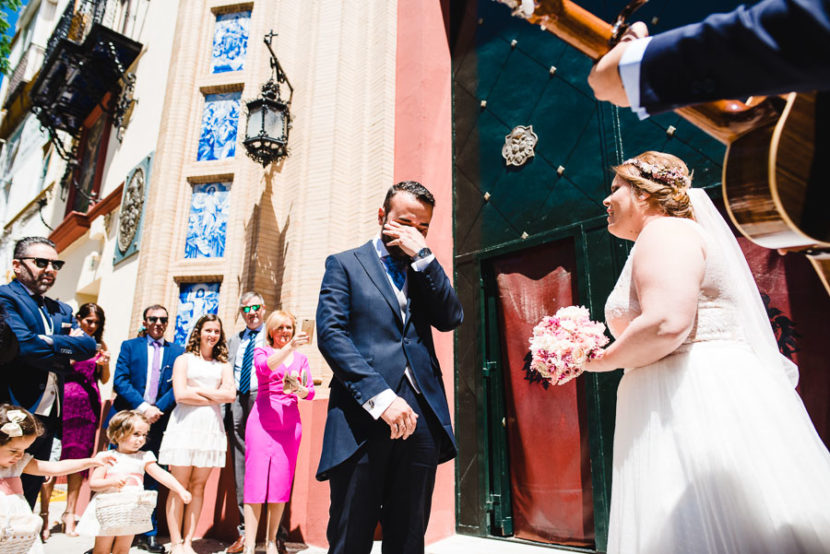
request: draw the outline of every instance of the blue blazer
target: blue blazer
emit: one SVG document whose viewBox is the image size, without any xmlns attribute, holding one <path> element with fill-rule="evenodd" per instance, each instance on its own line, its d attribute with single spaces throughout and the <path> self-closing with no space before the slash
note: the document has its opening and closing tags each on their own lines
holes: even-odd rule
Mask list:
<svg viewBox="0 0 830 554">
<path fill-rule="evenodd" d="M 433 347 L 432 326 L 441 331 L 449 331 L 460 325 L 463 319 L 463 310 L 454 290 L 438 261 L 434 259 L 422 272 L 408 271 L 409 302 L 403 320 L 399 303 L 371 241 L 361 247 L 327 257 L 317 311 L 318 346 L 333 372 L 321 457 L 316 476 L 318 480 L 327 480 L 329 471 L 348 459 L 368 441 L 377 423 L 361 405 L 387 388 L 396 390 L 404 377 L 404 369 L 409 365 L 427 403 L 443 427 L 444 436 L 435 438 L 441 446 L 439 463 L 452 459 L 457 451 L 440 367 Z"/>
<path fill-rule="evenodd" d="M 146 337 L 137 337 L 123 342 L 118 357 L 114 377 L 113 386 L 117 396 L 113 404 L 114 409 L 118 411 L 135 409 L 144 402 L 143 397 L 147 382 L 148 350 Z M 177 357 L 184 353 L 184 347 L 164 340 L 161 371 L 157 399 L 155 404 L 157 408 L 168 415 L 176 403 L 172 387 L 172 371 L 174 362 Z"/>
<path fill-rule="evenodd" d="M 15 279 L 9 284 L 0 286 L 0 301 L 6 313 L 6 322 L 16 336 L 19 348 L 17 356 L 0 366 L 0 401 L 15 403 L 31 411 L 38 403 L 45 389 L 49 372 L 57 373 L 59 381 L 59 389 L 62 401 L 64 375 L 71 371 L 70 359 L 85 360 L 95 356 L 96 344 L 93 338 L 85 334 L 79 337 L 72 337 L 67 334 L 78 326 L 70 306 L 44 296 L 44 307 L 53 327 L 53 334 L 49 335 L 52 344 L 42 338 L 48 334 L 37 304 L 25 288 Z"/>
<path fill-rule="evenodd" d="M 640 103 L 651 115 L 681 106 L 726 98 L 741 99 L 751 96 L 830 89 L 830 0 L 764 0 L 748 8 L 742 5 L 730 13 L 712 15 L 700 22 L 655 35 L 644 52 L 641 67 Z"/>
</svg>

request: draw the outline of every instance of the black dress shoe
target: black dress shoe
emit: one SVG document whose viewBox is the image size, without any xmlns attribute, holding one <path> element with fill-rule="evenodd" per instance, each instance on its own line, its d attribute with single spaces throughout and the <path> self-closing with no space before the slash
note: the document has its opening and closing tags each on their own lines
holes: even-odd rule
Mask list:
<svg viewBox="0 0 830 554">
<path fill-rule="evenodd" d="M 133 546 L 151 553 L 160 554 L 164 553 L 165 549 L 162 545 L 158 543 L 155 536 L 149 536 L 141 535 L 135 537 L 133 541 Z"/>
</svg>

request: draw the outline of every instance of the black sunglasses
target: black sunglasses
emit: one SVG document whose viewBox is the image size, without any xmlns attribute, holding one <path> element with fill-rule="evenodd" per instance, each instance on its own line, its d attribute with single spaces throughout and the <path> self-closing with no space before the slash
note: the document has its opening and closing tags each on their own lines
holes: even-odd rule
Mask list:
<svg viewBox="0 0 830 554">
<path fill-rule="evenodd" d="M 256 305 L 253 305 L 241 307 L 241 310 L 246 314 L 253 310 L 255 312 L 259 311 L 262 306 L 258 304 L 254 304 Z"/>
<path fill-rule="evenodd" d="M 149 316 L 145 319 L 150 323 L 156 323 L 157 321 L 161 323 L 162 324 L 167 324 L 169 318 L 165 316 Z"/>
<path fill-rule="evenodd" d="M 55 271 L 59 271 L 64 265 L 66 261 L 57 260 L 35 257 L 21 257 L 15 259 L 22 260 L 32 260 L 39 269 L 45 269 L 50 264 Z"/>
</svg>

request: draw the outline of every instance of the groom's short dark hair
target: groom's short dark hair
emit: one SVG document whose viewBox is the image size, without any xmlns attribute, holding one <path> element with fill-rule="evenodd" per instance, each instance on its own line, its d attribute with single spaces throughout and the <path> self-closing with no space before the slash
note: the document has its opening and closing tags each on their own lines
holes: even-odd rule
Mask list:
<svg viewBox="0 0 830 554">
<path fill-rule="evenodd" d="M 418 200 L 434 207 L 435 203 L 435 198 L 429 190 L 417 181 L 403 181 L 392 185 L 388 190 L 383 205 L 383 209 L 385 213 L 389 212 L 392 197 L 399 192 L 406 192 L 411 194 Z"/>
</svg>

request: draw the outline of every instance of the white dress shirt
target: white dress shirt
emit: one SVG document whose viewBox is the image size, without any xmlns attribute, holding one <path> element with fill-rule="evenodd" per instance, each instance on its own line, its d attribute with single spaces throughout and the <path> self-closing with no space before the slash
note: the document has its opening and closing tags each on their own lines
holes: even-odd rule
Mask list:
<svg viewBox="0 0 830 554">
<path fill-rule="evenodd" d="M 650 114 L 641 106 L 640 91 L 640 87 L 641 65 L 644 53 L 652 37 L 646 37 L 631 41 L 624 52 L 620 60 L 618 67 L 621 80 L 632 110 L 641 120 L 646 119 Z"/>
<path fill-rule="evenodd" d="M 254 348 L 263 346 L 265 339 L 264 325 L 260 325 L 260 327 L 254 330 L 247 328 L 245 329 L 235 356 L 233 369 L 235 386 L 237 391 L 239 390 L 239 383 L 243 358 L 249 342 L 250 342 L 252 332 L 255 334 L 254 339 Z M 258 387 L 258 380 L 256 377 L 256 372 L 252 362 L 250 377 L 250 385 L 249 392 L 257 391 Z"/>
</svg>

